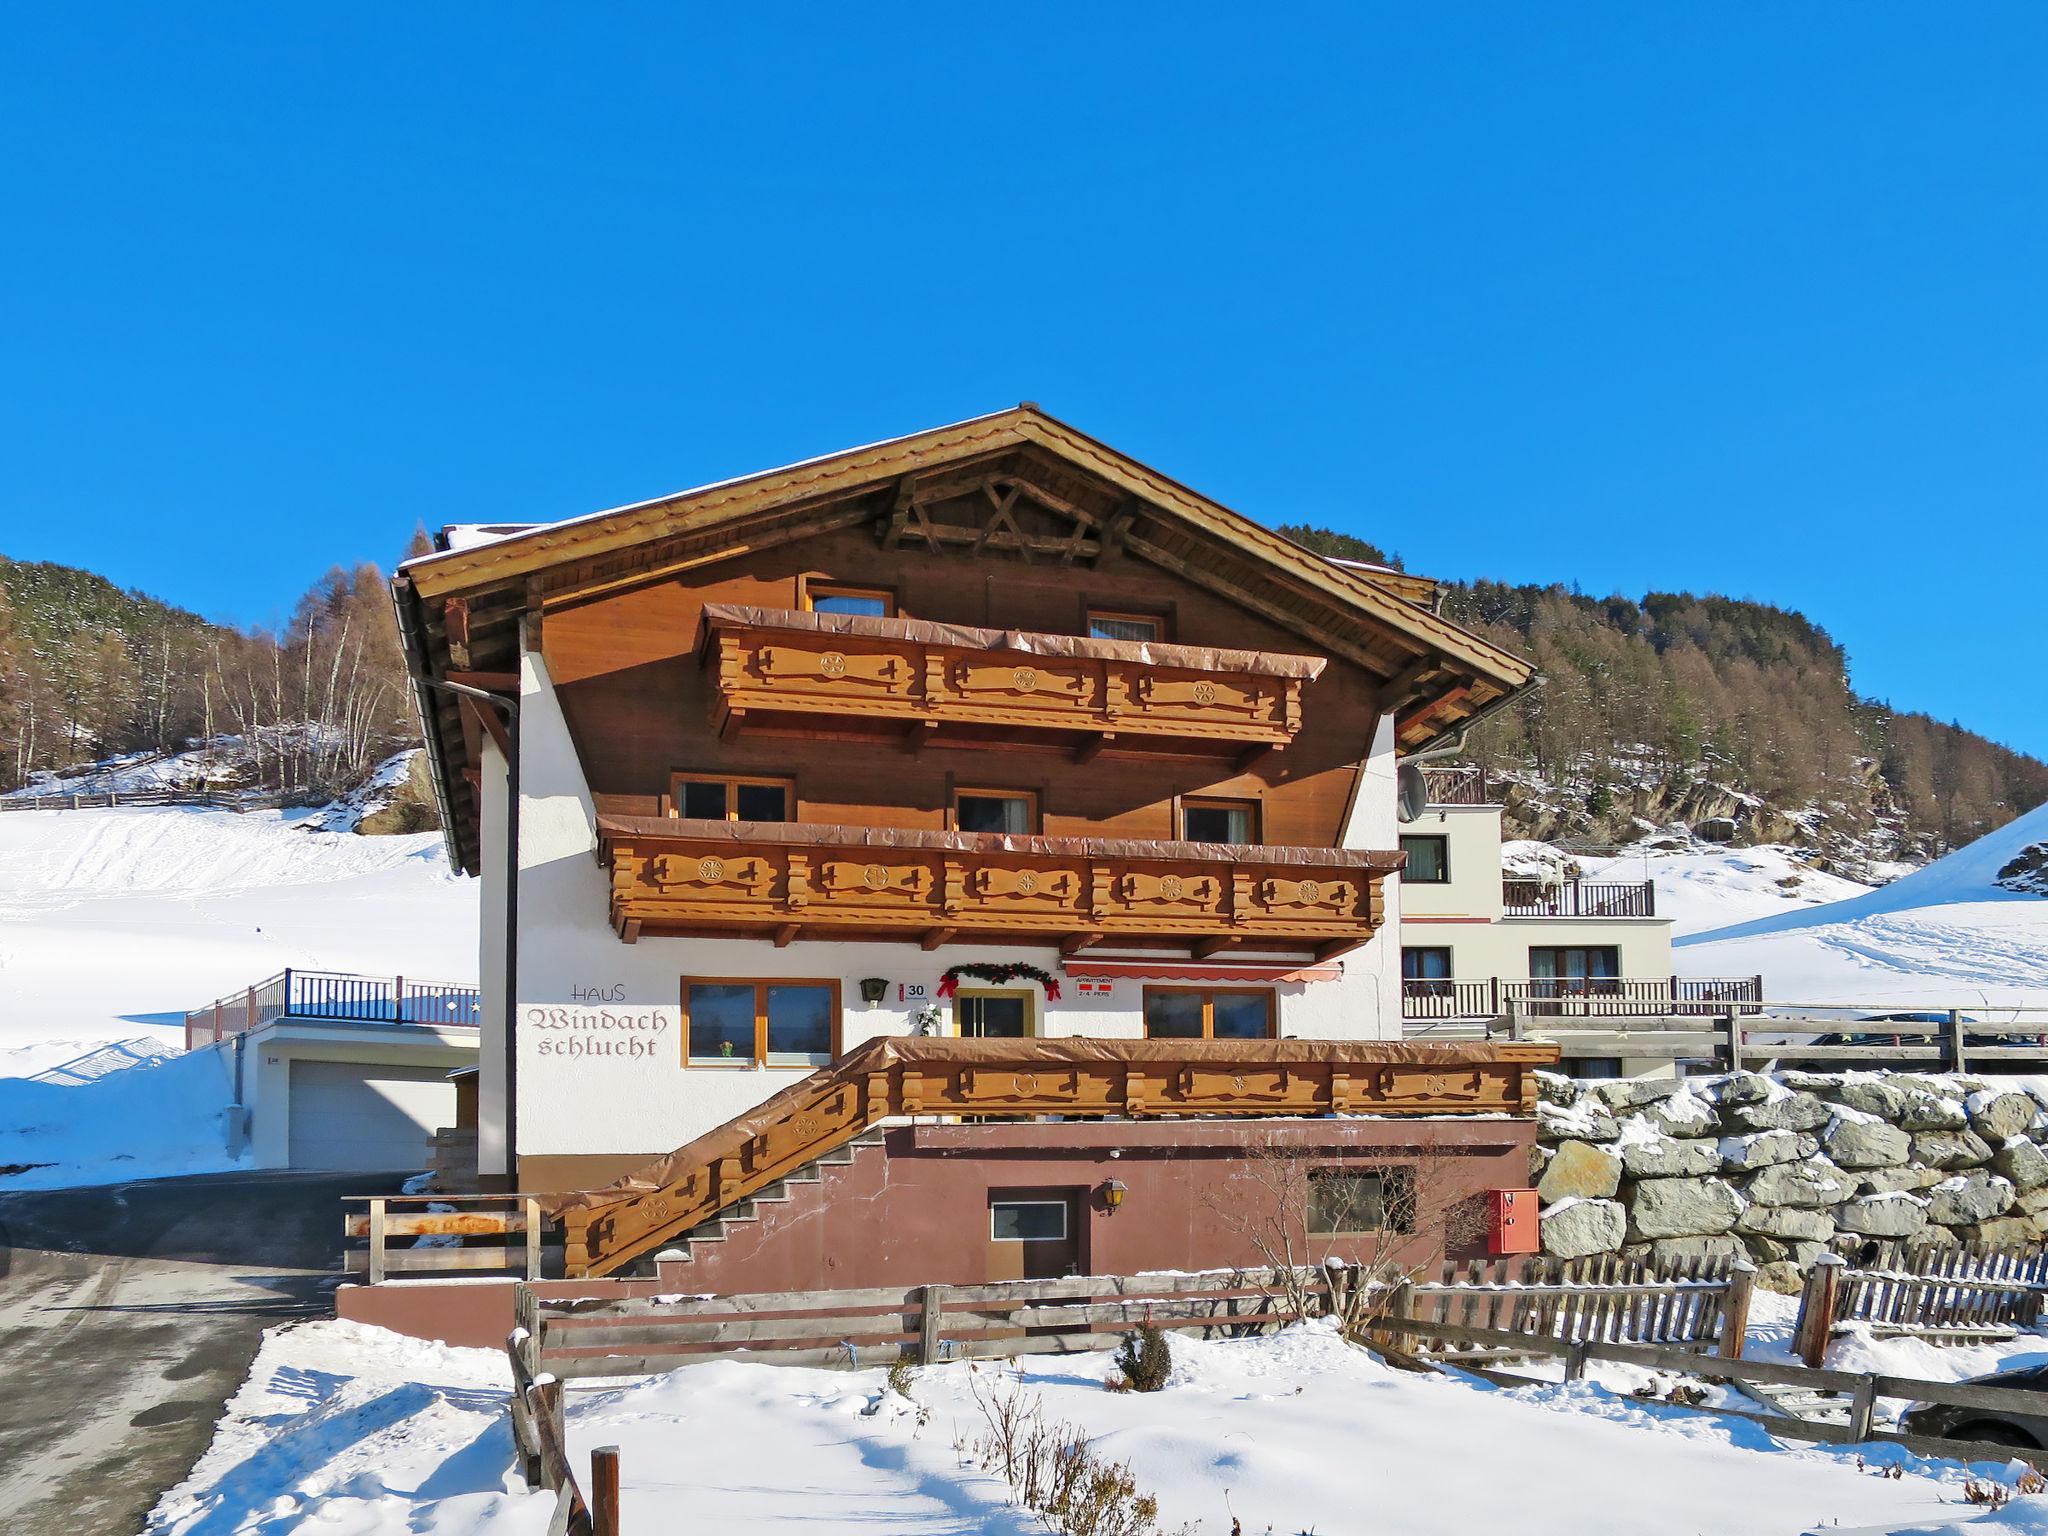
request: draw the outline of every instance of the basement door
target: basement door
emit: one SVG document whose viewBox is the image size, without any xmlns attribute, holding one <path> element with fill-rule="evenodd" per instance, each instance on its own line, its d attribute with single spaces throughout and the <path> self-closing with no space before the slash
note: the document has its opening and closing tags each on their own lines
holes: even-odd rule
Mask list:
<svg viewBox="0 0 2048 1536">
<path fill-rule="evenodd" d="M 289 1167 L 363 1172 L 420 1171 L 427 1168 L 433 1130 L 455 1124 L 455 1091 L 446 1067 L 413 1067 L 371 1063 L 294 1060 L 289 1064 L 288 1159 Z"/>
<path fill-rule="evenodd" d="M 1069 1188 L 989 1190 L 987 1262 L 988 1281 L 1059 1278 L 1082 1273 L 1080 1192 Z"/>
</svg>

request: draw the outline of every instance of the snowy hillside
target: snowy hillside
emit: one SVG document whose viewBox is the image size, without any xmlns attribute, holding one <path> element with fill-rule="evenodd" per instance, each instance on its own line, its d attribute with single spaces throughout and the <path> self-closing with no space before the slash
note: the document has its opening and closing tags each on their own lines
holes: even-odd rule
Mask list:
<svg viewBox="0 0 2048 1536">
<path fill-rule="evenodd" d="M 1700 920 L 1710 905 L 1697 902 L 1718 878 L 1699 871 L 1691 896 L 1681 895 L 1689 872 L 1653 863 L 1661 907 L 1669 889 L 1679 907 L 1695 902 L 1681 926 L 1676 955 L 1680 972 L 1697 975 L 1764 974 L 1768 996 L 1774 999 L 1879 1003 L 2048 1004 L 2048 899 L 2000 884 L 2000 873 L 2048 838 L 2048 804 L 1940 860 L 1880 889 L 1858 891 L 1824 905 L 1739 911 L 1747 899 L 1732 889 L 1716 893 L 1728 913 L 1718 926 Z M 1759 849 L 1719 854 L 1728 863 L 1752 860 Z"/>
<path fill-rule="evenodd" d="M 451 872 L 438 833 L 369 837 L 317 830 L 319 811 L 232 812 L 166 807 L 104 810 L 11 812 L 0 816 L 0 1049 L 40 1047 L 13 1064 L 0 1054 L 0 1072 L 37 1072 L 84 1054 L 97 1043 L 142 1038 L 182 1045 L 181 1014 L 290 966 L 465 981 L 476 977 L 477 887 Z"/>
</svg>

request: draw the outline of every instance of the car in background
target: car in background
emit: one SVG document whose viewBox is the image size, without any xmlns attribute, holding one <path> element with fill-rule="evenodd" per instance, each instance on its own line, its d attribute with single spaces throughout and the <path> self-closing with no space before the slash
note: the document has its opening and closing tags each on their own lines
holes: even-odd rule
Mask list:
<svg viewBox="0 0 2048 1536">
<path fill-rule="evenodd" d="M 1911 1405 L 1901 1416 L 1899 1427 L 1906 1434 L 1973 1441 L 2022 1449 L 2048 1448 L 2048 1365 L 2036 1364 L 2010 1368 L 1966 1379 L 1956 1385 L 1992 1387 L 2043 1394 L 2040 1413 L 2019 1413 L 1953 1405 L 1924 1403 Z"/>
</svg>

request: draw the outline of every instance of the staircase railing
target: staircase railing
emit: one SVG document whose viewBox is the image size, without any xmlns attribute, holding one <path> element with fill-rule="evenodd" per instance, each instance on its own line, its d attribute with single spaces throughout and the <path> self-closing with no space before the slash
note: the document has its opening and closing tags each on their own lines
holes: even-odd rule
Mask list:
<svg viewBox="0 0 2048 1536">
<path fill-rule="evenodd" d="M 1408 1115 L 1533 1113 L 1536 1069 L 1557 1062 L 1558 1048 L 1546 1043 L 1419 1045 L 1380 1041 L 1266 1040 L 941 1039 L 890 1037 L 873 1040 L 613 1186 L 568 1197 L 555 1206 L 564 1229 L 566 1273 L 572 1277 L 608 1274 L 893 1116 L 964 1114 L 984 1117 L 1303 1116 L 1337 1113 Z"/>
</svg>

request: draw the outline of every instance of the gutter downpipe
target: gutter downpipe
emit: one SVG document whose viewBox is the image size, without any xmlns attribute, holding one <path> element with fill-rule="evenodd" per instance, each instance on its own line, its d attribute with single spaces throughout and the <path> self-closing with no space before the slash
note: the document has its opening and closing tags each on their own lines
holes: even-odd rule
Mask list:
<svg viewBox="0 0 2048 1536">
<path fill-rule="evenodd" d="M 505 712 L 510 750 L 507 765 L 506 855 L 507 863 L 504 950 L 504 996 L 505 1144 L 507 1188 L 517 1188 L 517 1048 L 516 1044 L 518 899 L 520 880 L 519 847 L 520 765 L 521 747 L 519 698 L 416 673 L 413 680 L 420 686 L 469 698 Z"/>
</svg>

